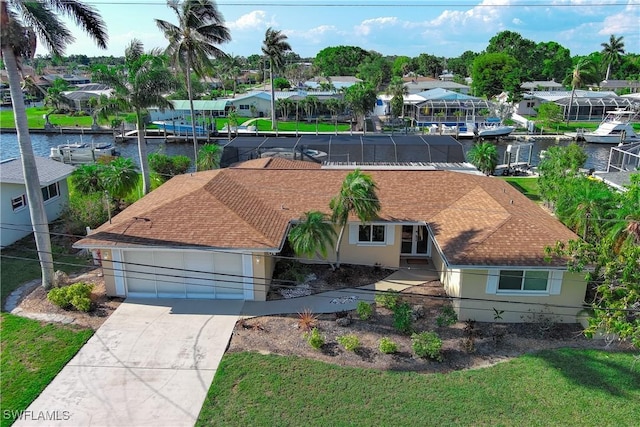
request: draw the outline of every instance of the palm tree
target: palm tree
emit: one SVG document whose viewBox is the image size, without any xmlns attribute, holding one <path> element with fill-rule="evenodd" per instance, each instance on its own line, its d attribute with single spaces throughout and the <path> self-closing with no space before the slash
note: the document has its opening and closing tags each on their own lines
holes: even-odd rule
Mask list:
<svg viewBox="0 0 640 427">
<path fill-rule="evenodd" d="M 222 148 L 220 145 L 213 143 L 209 144 L 206 144 L 201 147 L 200 148 L 197 160 L 197 166 L 198 170 L 207 170 L 216 169 L 220 167 L 220 160 L 222 152 Z"/>
<path fill-rule="evenodd" d="M 54 275 L 54 268 L 47 216 L 45 209 L 30 136 L 20 78 L 20 59 L 34 57 L 38 38 L 53 55 L 62 54 L 67 44 L 73 41 L 73 36 L 61 20 L 61 15 L 69 16 L 93 39 L 100 48 L 106 48 L 107 36 L 105 25 L 102 19 L 95 9 L 76 0 L 61 1 L 49 0 L 1 0 L 0 5 L 0 47 L 5 68 L 7 72 L 18 141 L 19 145 L 31 221 L 34 232 L 38 254 L 42 272 L 42 284 L 45 289 L 52 287 Z"/>
<path fill-rule="evenodd" d="M 346 89 L 345 97 L 345 101 L 356 116 L 357 122 L 361 116 L 362 118 L 362 128 L 364 133 L 366 133 L 366 115 L 374 108 L 377 96 L 374 88 L 369 84 L 364 82 L 360 82 Z"/>
<path fill-rule="evenodd" d="M 176 87 L 175 80 L 164 62 L 164 58 L 153 53 L 144 54 L 142 43 L 135 38 L 125 50 L 125 65 L 118 67 L 109 67 L 101 65 L 95 67 L 92 74 L 92 80 L 109 85 L 114 89 L 114 103 L 118 104 L 121 110 L 134 111 L 136 119 L 136 124 L 140 165 L 143 182 L 143 194 L 147 194 L 150 189 L 149 168 L 144 135 L 146 108 L 153 107 L 172 109 L 173 105 L 162 95 Z"/>
<path fill-rule="evenodd" d="M 344 110 L 344 103 L 342 100 L 335 98 L 328 98 L 324 103 L 331 113 L 332 117 L 334 120 L 334 126 L 335 132 L 337 135 L 337 122 L 339 113 Z"/>
<path fill-rule="evenodd" d="M 572 90 L 568 107 L 566 124 L 569 124 L 571 113 L 571 107 L 572 107 L 576 89 L 586 84 L 595 82 L 597 79 L 597 72 L 594 63 L 587 58 L 583 58 L 578 61 L 572 72 L 571 79 L 571 84 Z"/>
<path fill-rule="evenodd" d="M 611 68 L 612 64 L 615 65 L 619 64 L 622 56 L 625 52 L 623 38 L 625 37 L 621 36 L 616 38 L 615 35 L 611 35 L 608 43 L 601 43 L 602 49 L 601 53 L 603 54 L 605 60 L 607 60 L 607 68 L 605 80 L 609 80 Z"/>
<path fill-rule="evenodd" d="M 129 195 L 137 186 L 139 179 L 137 168 L 132 159 L 125 157 L 117 157 L 103 167 L 100 174 L 101 180 L 105 190 L 115 199 L 120 201 Z"/>
<path fill-rule="evenodd" d="M 618 202 L 614 214 L 615 221 L 610 222 L 612 224 L 608 232 L 608 238 L 612 242 L 614 253 L 618 254 L 623 251 L 625 246 L 640 245 L 640 174 L 631 174 L 630 177 L 631 184 L 627 187 L 627 191 L 622 192 L 618 194 Z"/>
<path fill-rule="evenodd" d="M 209 57 L 222 58 L 228 56 L 216 46 L 231 40 L 230 32 L 224 24 L 224 19 L 213 0 L 186 0 L 182 3 L 178 0 L 167 0 L 167 6 L 174 11 L 178 19 L 179 23 L 175 25 L 163 20 L 156 19 L 156 24 L 170 43 L 165 51 L 173 65 L 181 70 L 185 75 L 190 108 L 194 148 L 194 159 L 197 159 L 198 147 L 191 77 L 191 70 L 201 78 L 211 66 Z"/>
<path fill-rule="evenodd" d="M 287 36 L 282 33 L 281 31 L 275 30 L 270 27 L 266 30 L 262 51 L 269 63 L 270 79 L 271 101 L 272 130 L 277 129 L 277 119 L 275 107 L 274 76 L 274 71 L 278 71 L 283 67 L 285 60 L 285 53 L 291 51 L 291 47 L 287 41 Z"/>
<path fill-rule="evenodd" d="M 498 155 L 496 146 L 489 142 L 483 142 L 479 143 L 475 143 L 469 151 L 467 155 L 469 162 L 476 166 L 479 170 L 487 175 L 491 175 L 495 169 L 498 163 Z"/>
<path fill-rule="evenodd" d="M 289 234 L 288 239 L 293 249 L 297 256 L 305 256 L 310 258 L 314 256 L 319 258 L 326 259 L 328 255 L 328 247 L 332 246 L 336 237 L 336 232 L 333 224 L 327 221 L 326 215 L 318 211 L 310 211 L 305 213 L 299 221 L 291 230 Z"/>
<path fill-rule="evenodd" d="M 358 168 L 346 176 L 342 184 L 339 194 L 330 200 L 330 208 L 332 211 L 332 221 L 341 227 L 336 244 L 336 267 L 340 268 L 340 246 L 344 233 L 345 228 L 351 214 L 355 214 L 362 223 L 373 220 L 377 216 L 381 208 L 379 199 L 376 192 L 377 186 L 370 175 L 362 173 Z"/>
<path fill-rule="evenodd" d="M 408 94 L 408 88 L 404 84 L 403 80 L 399 77 L 395 77 L 390 83 L 387 88 L 386 95 L 392 96 L 390 113 L 393 120 L 403 114 L 404 102 L 404 96 Z"/>
</svg>

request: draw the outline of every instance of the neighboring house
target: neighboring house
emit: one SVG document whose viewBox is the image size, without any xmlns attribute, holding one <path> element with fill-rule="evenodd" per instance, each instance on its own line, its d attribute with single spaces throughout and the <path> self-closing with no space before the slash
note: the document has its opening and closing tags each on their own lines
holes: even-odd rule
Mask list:
<svg viewBox="0 0 640 427">
<path fill-rule="evenodd" d="M 2 226 L 0 230 L 1 246 L 5 247 L 32 233 L 31 219 L 29 211 L 21 159 L 9 159 L 0 162 L 0 195 Z M 73 172 L 74 167 L 66 164 L 45 158 L 35 157 L 36 163 L 46 211 L 49 222 L 58 218 L 68 201 L 68 194 L 67 177 Z"/>
<path fill-rule="evenodd" d="M 342 91 L 354 85 L 363 81 L 363 80 L 353 76 L 330 76 L 328 77 L 316 77 L 303 83 L 303 86 L 311 90 L 323 90 L 323 86 L 329 84 L 333 86 L 336 91 Z"/>
<path fill-rule="evenodd" d="M 502 321 L 517 322 L 543 317 L 574 323 L 584 300 L 586 285 L 583 275 L 567 271 L 566 261 L 559 259 L 545 260 L 545 248 L 578 237 L 556 219 L 501 179 L 457 172 L 432 170 L 383 170 L 367 170 L 377 184 L 381 210 L 377 219 L 362 225 L 356 217 L 350 217 L 340 250 L 340 262 L 400 268 L 408 258 L 422 258 L 436 268 L 460 320 L 494 321 L 495 310 L 504 310 Z M 176 176 L 76 243 L 76 247 L 100 251 L 104 268 L 112 273 L 104 276 L 108 294 L 117 296 L 266 300 L 278 254 L 284 249 L 291 226 L 307 211 L 314 210 L 329 213 L 329 201 L 338 191 L 349 169 L 325 169 L 307 162 L 263 158 L 246 162 L 235 167 Z M 330 251 L 329 260 L 335 260 L 335 253 Z"/>
<path fill-rule="evenodd" d="M 70 100 L 73 105 L 69 105 L 77 111 L 84 111 L 91 112 L 92 108 L 89 104 L 89 100 L 92 98 L 98 98 L 102 95 L 109 97 L 113 95 L 113 90 L 109 86 L 102 84 L 91 83 L 78 86 L 77 90 L 63 92 L 63 95 Z"/>
<path fill-rule="evenodd" d="M 615 92 L 607 91 L 576 90 L 572 101 L 571 91 L 565 91 L 556 90 L 552 91 L 536 91 L 525 93 L 522 100 L 516 107 L 516 113 L 522 115 L 537 115 L 537 107 L 543 103 L 554 102 L 562 108 L 564 119 L 569 119 L 575 121 L 601 121 L 606 115 L 607 111 L 619 108 L 633 108 L 634 98 L 618 96 Z"/>
<path fill-rule="evenodd" d="M 70 74 L 48 74 L 40 77 L 50 85 L 57 79 L 61 79 L 67 82 L 67 85 L 74 86 L 91 83 L 91 81 L 89 77 Z"/>
<path fill-rule="evenodd" d="M 560 91 L 564 91 L 565 89 L 563 85 L 552 80 L 550 81 L 537 81 L 525 82 L 521 84 L 521 89 L 525 92 L 532 92 L 541 91 L 545 92 Z"/>
<path fill-rule="evenodd" d="M 443 89 L 464 94 L 468 94 L 470 90 L 469 86 L 464 85 L 451 81 L 444 81 L 437 79 L 413 79 L 404 83 L 405 88 L 406 87 L 409 94 L 415 94 L 427 91 L 433 89 Z"/>
<path fill-rule="evenodd" d="M 600 82 L 598 86 L 592 86 L 591 88 L 595 90 L 614 91 L 620 93 L 640 93 L 640 80 L 605 80 Z"/>
<path fill-rule="evenodd" d="M 160 109 L 156 107 L 148 109 L 150 121 L 167 120 L 182 120 L 186 117 L 190 117 L 190 106 L 188 100 L 171 100 L 174 109 Z M 205 118 L 212 117 L 226 116 L 231 104 L 228 99 L 220 99 L 216 100 L 193 100 L 194 111 L 201 119 L 207 121 Z"/>
</svg>

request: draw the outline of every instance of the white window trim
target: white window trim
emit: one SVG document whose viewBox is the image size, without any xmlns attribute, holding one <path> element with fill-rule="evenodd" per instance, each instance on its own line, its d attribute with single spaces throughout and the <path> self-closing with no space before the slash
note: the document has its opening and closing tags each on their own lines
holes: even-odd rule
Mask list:
<svg viewBox="0 0 640 427">
<path fill-rule="evenodd" d="M 47 192 L 49 193 L 48 187 L 52 186 L 50 185 L 55 185 L 57 192 L 57 193 L 55 196 L 44 199 L 44 194 L 43 196 L 43 200 L 45 204 L 49 203 L 51 200 L 55 200 L 59 198 L 60 196 L 60 189 L 59 182 L 56 182 L 43 187 L 42 188 L 41 190 L 47 187 Z"/>
<path fill-rule="evenodd" d="M 376 222 L 362 224 L 362 223 L 349 224 L 349 244 L 366 247 L 374 246 L 375 247 L 393 245 L 395 238 L 395 224 Z M 374 242 L 370 241 L 368 242 L 359 240 L 359 228 L 361 225 L 374 226 L 384 226 L 384 240 L 380 242 Z"/>
<path fill-rule="evenodd" d="M 547 285 L 547 289 L 538 291 L 532 290 L 500 290 L 498 287 L 501 270 L 502 271 L 516 270 L 521 271 L 537 271 L 534 269 L 528 269 L 524 268 L 496 269 L 492 269 L 488 270 L 486 288 L 485 293 L 498 295 L 521 296 L 542 296 L 559 295 L 561 291 L 563 271 L 553 270 L 542 270 L 548 272 Z"/>
<path fill-rule="evenodd" d="M 28 204 L 27 199 L 25 194 L 20 195 L 20 196 L 11 198 L 12 210 L 14 212 L 19 212 L 23 210 L 27 207 Z M 21 206 L 18 207 L 13 209 L 14 201 L 20 199 L 22 203 Z"/>
</svg>

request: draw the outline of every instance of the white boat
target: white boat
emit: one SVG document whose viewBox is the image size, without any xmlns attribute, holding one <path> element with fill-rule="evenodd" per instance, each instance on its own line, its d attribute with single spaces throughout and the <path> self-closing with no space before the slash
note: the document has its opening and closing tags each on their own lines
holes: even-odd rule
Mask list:
<svg viewBox="0 0 640 427">
<path fill-rule="evenodd" d="M 495 138 L 507 136 L 512 133 L 516 127 L 503 124 L 499 119 L 492 119 L 490 118 L 486 121 L 474 126 L 473 129 L 474 134 L 479 138 Z"/>
<path fill-rule="evenodd" d="M 327 159 L 327 153 L 323 151 L 311 149 L 297 150 L 285 148 L 270 148 L 260 153 L 260 158 L 271 157 L 280 157 L 289 159 L 294 160 L 305 160 L 312 161 L 321 162 Z"/>
<path fill-rule="evenodd" d="M 50 158 L 68 164 L 76 164 L 93 163 L 103 157 L 113 157 L 119 155 L 114 147 L 111 143 L 103 144 L 73 143 L 66 143 L 50 149 Z"/>
<path fill-rule="evenodd" d="M 631 123 L 637 114 L 635 111 L 616 109 L 617 110 L 608 111 L 607 114 L 596 130 L 591 132 L 578 132 L 576 136 L 590 143 L 610 144 L 640 142 L 640 135 L 636 134 Z"/>
</svg>

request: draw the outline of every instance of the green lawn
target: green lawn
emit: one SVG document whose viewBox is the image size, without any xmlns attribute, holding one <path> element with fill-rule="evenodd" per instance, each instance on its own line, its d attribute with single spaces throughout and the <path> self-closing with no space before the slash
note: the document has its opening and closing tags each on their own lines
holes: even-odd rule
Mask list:
<svg viewBox="0 0 640 427">
<path fill-rule="evenodd" d="M 2 347 L 0 368 L 2 373 L 0 381 L 2 416 L 1 427 L 12 425 L 14 417 L 10 416 L 12 412 L 26 409 L 29 405 L 53 379 L 57 374 L 93 334 L 93 330 L 73 328 L 68 326 L 49 324 L 43 326 L 40 322 L 16 316 L 6 313 L 0 313 L 0 323 L 2 331 L 1 339 Z M 62 410 L 65 408 L 51 408 L 51 410 Z"/>
<path fill-rule="evenodd" d="M 88 128 L 92 125 L 92 118 L 89 116 L 71 116 L 59 114 L 51 114 L 49 117 L 51 124 L 62 127 L 74 127 L 76 126 Z M 48 107 L 31 107 L 27 109 L 27 115 L 28 125 L 30 129 L 44 129 L 45 120 L 42 116 L 52 110 Z M 0 110 L 0 128 L 5 128 L 10 129 L 15 127 L 13 110 Z"/>
<path fill-rule="evenodd" d="M 527 197 L 532 200 L 538 202 L 542 199 L 539 192 L 538 181 L 538 177 L 503 177 L 503 179 Z"/>
<path fill-rule="evenodd" d="M 255 426 L 286 426 L 463 425 L 544 426 L 557 425 L 604 426 L 637 426 L 640 413 L 640 361 L 630 370 L 635 357 L 628 353 L 612 353 L 601 351 L 564 349 L 528 355 L 488 368 L 444 374 L 424 374 L 368 370 L 335 366 L 302 358 L 248 353 L 234 353 L 225 355 L 218 369 L 196 425 Z"/>
<path fill-rule="evenodd" d="M 0 286 L 2 307 L 4 307 L 4 303 L 7 296 L 15 289 L 24 283 L 38 278 L 42 275 L 37 257 L 35 241 L 31 235 L 19 241 L 0 252 Z M 66 253 L 63 248 L 54 245 L 53 249 L 55 269 L 63 271 L 67 273 L 78 271 L 89 265 L 90 260 Z"/>
</svg>

